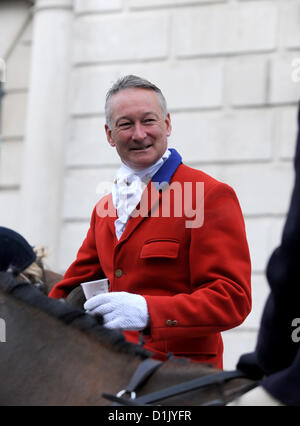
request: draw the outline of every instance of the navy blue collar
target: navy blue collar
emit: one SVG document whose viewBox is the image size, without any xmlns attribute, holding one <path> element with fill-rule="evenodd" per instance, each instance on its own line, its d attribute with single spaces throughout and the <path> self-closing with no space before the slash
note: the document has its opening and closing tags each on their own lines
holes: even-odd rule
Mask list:
<svg viewBox="0 0 300 426">
<path fill-rule="evenodd" d="M 178 152 L 174 149 L 172 148 L 168 148 L 171 152 L 171 154 L 168 158 L 160 168 L 155 174 L 152 179 L 153 182 L 157 188 L 158 189 L 162 189 L 163 184 L 170 184 L 171 179 L 177 169 L 182 162 L 182 158 Z"/>
</svg>

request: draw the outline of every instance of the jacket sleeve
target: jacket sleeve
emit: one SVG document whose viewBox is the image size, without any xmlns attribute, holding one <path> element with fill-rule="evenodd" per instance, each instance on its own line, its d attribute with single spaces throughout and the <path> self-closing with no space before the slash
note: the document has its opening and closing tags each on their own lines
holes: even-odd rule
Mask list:
<svg viewBox="0 0 300 426">
<path fill-rule="evenodd" d="M 186 267 L 190 269 L 190 293 L 183 293 L 171 296 L 159 296 L 145 295 L 150 316 L 150 335 L 146 337 L 147 341 L 176 338 L 183 338 L 187 335 L 192 338 L 219 332 L 235 327 L 242 323 L 251 310 L 251 266 L 243 216 L 235 193 L 229 186 L 218 182 L 207 193 L 204 200 L 204 221 L 202 226 L 198 228 L 191 228 L 189 263 Z"/>
<path fill-rule="evenodd" d="M 93 211 L 91 219 L 90 226 L 85 239 L 77 254 L 76 260 L 71 265 L 65 274 L 62 280 L 55 285 L 49 295 L 49 297 L 56 299 L 61 298 L 65 298 L 72 290 L 83 282 L 91 281 L 105 277 L 100 265 L 96 246 L 94 230 L 95 226 L 96 208 Z"/>
</svg>

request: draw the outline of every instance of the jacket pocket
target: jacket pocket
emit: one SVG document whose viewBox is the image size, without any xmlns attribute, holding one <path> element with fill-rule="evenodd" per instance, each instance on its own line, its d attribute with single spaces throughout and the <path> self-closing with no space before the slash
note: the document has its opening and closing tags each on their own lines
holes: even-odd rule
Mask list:
<svg viewBox="0 0 300 426">
<path fill-rule="evenodd" d="M 196 339 L 195 338 L 191 339 L 171 339 L 166 342 L 167 352 L 173 353 L 175 355 L 187 356 L 192 355 L 197 355 L 214 356 L 217 354 L 219 347 L 219 340 L 217 335 L 211 335 L 207 336 L 202 336 Z"/>
<path fill-rule="evenodd" d="M 170 240 L 152 240 L 145 243 L 141 250 L 140 257 L 141 259 L 160 258 L 165 258 L 174 259 L 178 257 L 179 250 L 180 244 L 178 241 Z"/>
</svg>

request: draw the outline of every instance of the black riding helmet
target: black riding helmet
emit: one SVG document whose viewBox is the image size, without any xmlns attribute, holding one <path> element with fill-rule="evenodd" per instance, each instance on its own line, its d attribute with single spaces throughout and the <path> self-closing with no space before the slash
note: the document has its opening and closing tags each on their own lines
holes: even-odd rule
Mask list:
<svg viewBox="0 0 300 426">
<path fill-rule="evenodd" d="M 8 228 L 0 227 L 0 271 L 10 271 L 17 275 L 23 271 L 29 266 L 36 260 L 36 255 L 33 250 L 33 249 L 25 239 L 18 233 Z"/>
</svg>

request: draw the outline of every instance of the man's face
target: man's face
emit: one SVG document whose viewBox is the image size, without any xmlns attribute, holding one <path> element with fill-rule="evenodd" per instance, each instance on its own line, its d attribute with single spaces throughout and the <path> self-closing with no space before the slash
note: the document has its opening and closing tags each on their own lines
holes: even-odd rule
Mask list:
<svg viewBox="0 0 300 426">
<path fill-rule="evenodd" d="M 112 147 L 116 147 L 118 153 L 122 161 L 128 166 L 133 169 L 140 170 L 148 167 L 155 163 L 163 155 L 167 148 L 167 138 L 171 132 L 171 125 L 169 113 L 165 119 L 162 110 L 157 93 L 149 89 L 135 88 L 128 88 L 120 91 L 113 95 L 110 101 L 111 123 L 111 130 L 106 124 L 105 128 L 108 141 Z"/>
</svg>

